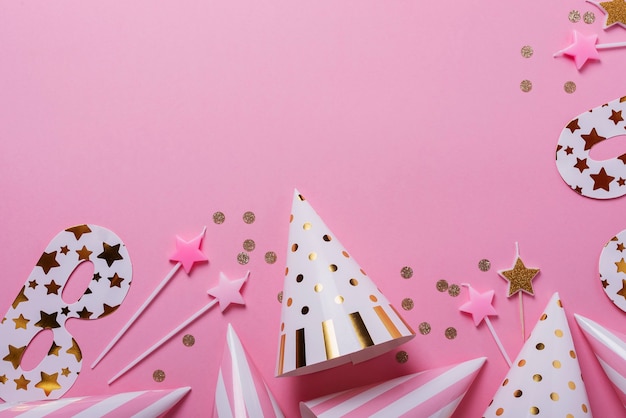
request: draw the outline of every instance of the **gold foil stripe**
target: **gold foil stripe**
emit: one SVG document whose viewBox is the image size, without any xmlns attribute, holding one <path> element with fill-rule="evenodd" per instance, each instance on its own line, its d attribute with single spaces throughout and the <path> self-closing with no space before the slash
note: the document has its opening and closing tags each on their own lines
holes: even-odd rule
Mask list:
<svg viewBox="0 0 626 418">
<path fill-rule="evenodd" d="M 296 368 L 302 367 L 306 366 L 305 339 L 305 332 L 304 328 L 296 330 Z"/>
<path fill-rule="evenodd" d="M 322 322 L 322 328 L 323 334 L 326 353 L 326 358 L 329 360 L 340 356 L 334 325 L 333 320 L 329 319 Z"/>
<path fill-rule="evenodd" d="M 350 313 L 349 316 L 356 334 L 362 348 L 365 348 L 374 345 L 370 335 L 363 321 L 359 312 Z"/>
<path fill-rule="evenodd" d="M 285 339 L 286 335 L 282 333 L 280 340 L 279 358 L 278 371 L 278 375 L 282 375 L 283 374 L 284 366 L 284 361 L 285 343 Z"/>
<path fill-rule="evenodd" d="M 415 335 L 415 332 L 404 319 L 398 312 L 394 307 L 394 306 L 390 304 L 389 306 L 394 312 L 402 322 L 412 335 Z"/>
<path fill-rule="evenodd" d="M 380 305 L 373 308 L 376 313 L 383 324 L 393 339 L 402 337 L 402 335 L 390 318 Z"/>
</svg>

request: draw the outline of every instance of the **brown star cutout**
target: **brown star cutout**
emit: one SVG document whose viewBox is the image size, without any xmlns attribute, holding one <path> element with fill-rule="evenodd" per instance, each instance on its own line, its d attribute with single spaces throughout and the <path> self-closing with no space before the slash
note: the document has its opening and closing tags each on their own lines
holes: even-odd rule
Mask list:
<svg viewBox="0 0 626 418">
<path fill-rule="evenodd" d="M 568 129 L 570 129 L 571 133 L 573 133 L 580 128 L 578 124 L 578 119 L 573 119 L 575 120 L 570 121 L 566 127 Z"/>
<path fill-rule="evenodd" d="M 602 189 L 609 191 L 610 183 L 616 178 L 608 175 L 603 167 L 597 174 L 590 174 L 590 177 L 594 180 L 594 185 L 593 190 Z"/>
<path fill-rule="evenodd" d="M 23 329 L 27 329 L 27 325 L 30 320 L 24 317 L 23 314 L 20 313 L 19 317 L 18 318 L 14 318 L 12 319 L 15 323 L 15 329 L 19 329 L 19 328 Z"/>
<path fill-rule="evenodd" d="M 604 279 L 606 280 L 601 280 L 602 285 L 605 290 L 608 286 L 609 285 L 608 280 Z"/>
<path fill-rule="evenodd" d="M 586 158 L 582 159 L 576 158 L 577 159 L 577 163 L 573 166 L 576 168 L 582 173 L 585 169 L 589 169 L 589 167 L 587 164 L 587 160 Z"/>
<path fill-rule="evenodd" d="M 108 279 L 110 282 L 110 287 L 116 287 L 121 288 L 121 284 L 124 280 L 124 278 L 119 277 L 117 273 L 115 273 L 113 277 L 109 277 Z"/>
<path fill-rule="evenodd" d="M 612 114 L 609 118 L 609 119 L 613 121 L 615 125 L 624 120 L 622 116 L 622 112 L 621 110 L 619 111 L 611 110 Z"/>
<path fill-rule="evenodd" d="M 8 379 L 5 374 L 1 375 L 0 376 L 0 382 L 1 384 L 5 384 L 8 380 Z"/>
<path fill-rule="evenodd" d="M 509 282 L 509 290 L 508 295 L 509 297 L 518 292 L 521 291 L 534 295 L 534 290 L 531 283 L 540 271 L 539 269 L 526 268 L 520 257 L 517 257 L 514 267 L 510 270 L 501 271 L 498 273 Z"/>
<path fill-rule="evenodd" d="M 61 313 L 66 316 L 68 315 L 70 311 L 68 307 L 66 306 L 61 309 Z"/>
<path fill-rule="evenodd" d="M 50 280 L 52 281 L 48 284 L 43 285 L 47 288 L 47 294 L 54 294 L 58 295 L 58 290 L 63 286 L 56 284 L 54 280 Z"/>
<path fill-rule="evenodd" d="M 63 246 L 60 248 L 60 252 L 64 255 L 65 255 L 70 251 L 68 247 L 69 246 Z"/>
<path fill-rule="evenodd" d="M 57 251 L 52 251 L 54 252 L 48 253 L 44 252 L 40 258 L 36 265 L 43 269 L 46 275 L 51 269 L 55 267 L 59 267 L 61 265 L 56 261 L 56 257 Z"/>
<path fill-rule="evenodd" d="M 101 275 L 98 273 L 96 273 L 94 274 L 92 279 L 96 281 L 97 283 L 101 279 Z"/>
<path fill-rule="evenodd" d="M 23 374 L 18 379 L 14 379 L 14 381 L 16 384 L 16 390 L 23 389 L 23 390 L 27 390 L 28 389 L 28 385 L 31 381 L 25 378 Z"/>
<path fill-rule="evenodd" d="M 37 281 L 36 280 L 32 280 L 30 281 L 29 282 L 29 288 L 35 289 L 38 285 Z"/>
<path fill-rule="evenodd" d="M 622 279 L 622 287 L 616 294 L 621 296 L 625 298 L 626 300 L 626 280 Z"/>
<path fill-rule="evenodd" d="M 62 370 L 61 374 L 66 377 L 70 375 L 68 374 L 71 374 L 71 372 L 69 368 L 70 367 L 65 367 L 67 368 L 62 368 Z"/>
<path fill-rule="evenodd" d="M 571 188 L 577 193 L 580 194 L 582 194 L 582 187 L 578 186 L 574 187 Z"/>
<path fill-rule="evenodd" d="M 79 225 L 66 229 L 67 232 L 70 232 L 74 234 L 76 240 L 79 240 L 83 234 L 89 233 L 92 232 L 88 225 Z"/>
<path fill-rule="evenodd" d="M 623 243 L 618 243 L 616 249 L 621 252 L 625 249 L 625 247 Z"/>
<path fill-rule="evenodd" d="M 18 369 L 24 352 L 27 346 L 19 347 L 15 347 L 11 345 L 8 345 L 9 354 L 2 359 L 11 363 L 14 369 Z"/>
<path fill-rule="evenodd" d="M 589 150 L 594 145 L 606 139 L 606 138 L 599 135 L 597 133 L 595 128 L 592 128 L 591 132 L 590 133 L 585 135 L 581 135 L 582 139 L 585 141 L 585 145 L 584 150 Z"/>
<path fill-rule="evenodd" d="M 34 326 L 40 327 L 46 329 L 60 328 L 60 326 L 56 319 L 59 312 L 55 312 L 51 314 L 48 314 L 40 310 L 40 320 Z"/>
<path fill-rule="evenodd" d="M 110 267 L 114 261 L 123 259 L 123 257 L 119 254 L 120 244 L 117 244 L 112 246 L 108 244 L 103 242 L 103 252 L 96 257 L 106 260 L 108 266 Z"/>
<path fill-rule="evenodd" d="M 626 184 L 626 179 L 620 177 L 617 181 L 618 185 L 621 186 L 625 186 Z"/>
<path fill-rule="evenodd" d="M 567 147 L 566 147 L 564 151 L 565 151 L 566 155 L 571 155 L 573 152 L 573 148 L 569 146 Z"/>
<path fill-rule="evenodd" d="M 77 313 L 81 319 L 89 319 L 93 312 L 91 312 L 87 310 L 86 305 L 81 311 L 77 311 Z"/>
<path fill-rule="evenodd" d="M 23 302 L 27 302 L 29 300 L 27 296 L 26 298 L 25 291 L 25 286 L 23 286 L 21 290 L 18 294 L 12 305 L 13 309 L 16 309 L 19 304 Z"/>
<path fill-rule="evenodd" d="M 82 249 L 78 250 L 76 250 L 77 255 L 78 253 L 79 260 L 84 260 L 88 261 L 89 260 L 89 256 L 94 252 L 88 250 L 86 247 L 86 246 L 83 245 Z"/>
<path fill-rule="evenodd" d="M 101 318 L 110 314 L 114 312 L 118 309 L 120 305 L 112 306 L 106 305 L 108 304 L 103 304 L 103 313 L 97 318 Z"/>
<path fill-rule="evenodd" d="M 41 377 L 41 381 L 34 385 L 36 387 L 43 390 L 46 396 L 49 396 L 52 391 L 55 390 L 61 389 L 61 385 L 57 381 L 59 373 L 48 374 L 44 372 L 40 372 Z"/>
<path fill-rule="evenodd" d="M 618 272 L 626 273 L 626 262 L 623 257 L 621 260 L 617 262 L 615 262 L 616 268 L 617 266 L 617 271 L 615 272 L 620 273 Z"/>
<path fill-rule="evenodd" d="M 57 343 L 53 341 L 52 345 L 49 351 L 48 350 L 48 355 L 54 355 L 58 357 L 59 353 L 59 352 L 62 347 L 56 344 Z"/>
<path fill-rule="evenodd" d="M 625 164 L 626 166 L 626 154 L 623 154 L 619 156 L 616 158 L 620 160 L 624 163 L 622 164 Z"/>
<path fill-rule="evenodd" d="M 80 362 L 82 359 L 82 354 L 80 349 L 75 340 L 72 337 L 72 347 L 67 350 L 66 353 L 71 354 L 75 356 L 77 362 Z"/>
</svg>

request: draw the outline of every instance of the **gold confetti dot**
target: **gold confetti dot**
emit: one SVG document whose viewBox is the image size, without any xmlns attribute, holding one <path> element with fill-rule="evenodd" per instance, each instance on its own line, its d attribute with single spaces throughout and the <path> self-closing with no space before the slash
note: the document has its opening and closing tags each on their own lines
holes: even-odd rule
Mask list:
<svg viewBox="0 0 626 418">
<path fill-rule="evenodd" d="M 290 214 L 290 218 L 289 223 L 293 223 L 292 222 L 294 218 L 293 214 Z"/>
<path fill-rule="evenodd" d="M 489 260 L 487 259 L 481 259 L 478 263 L 478 267 L 480 271 L 486 272 L 490 270 L 491 264 Z"/>
<path fill-rule="evenodd" d="M 412 299 L 410 298 L 404 298 L 401 304 L 403 309 L 405 310 L 409 310 L 413 309 L 414 305 L 414 303 Z"/>
<path fill-rule="evenodd" d="M 561 364 L 560 361 L 556 360 L 555 359 L 552 363 L 553 367 L 557 369 L 561 368 Z"/>
<path fill-rule="evenodd" d="M 338 267 L 334 264 L 330 264 L 329 266 L 329 270 L 332 272 L 333 272 L 337 271 Z"/>
<path fill-rule="evenodd" d="M 448 288 L 448 292 L 450 296 L 455 297 L 459 296 L 461 290 L 459 286 L 455 284 L 453 284 Z"/>
<path fill-rule="evenodd" d="M 287 303 L 286 303 L 289 308 L 291 306 L 293 302 L 292 298 L 288 298 L 287 301 Z"/>
<path fill-rule="evenodd" d="M 255 222 L 255 215 L 253 212 L 249 211 L 248 211 L 243 214 L 243 221 L 247 224 L 251 224 Z"/>
<path fill-rule="evenodd" d="M 408 266 L 404 266 L 401 270 L 401 277 L 405 279 L 408 279 L 412 277 L 413 275 L 413 270 L 412 268 Z"/>
<path fill-rule="evenodd" d="M 526 360 L 525 359 L 521 359 L 518 363 L 518 367 L 522 367 L 525 366 L 526 362 Z"/>
<path fill-rule="evenodd" d="M 509 379 L 507 378 L 503 381 L 502 385 L 503 387 L 507 385 L 509 383 Z"/>
<path fill-rule="evenodd" d="M 239 264 L 244 265 L 248 263 L 249 261 L 249 256 L 248 254 L 244 252 L 240 252 L 237 256 L 237 260 Z"/>
<path fill-rule="evenodd" d="M 592 12 L 588 12 L 585 12 L 583 16 L 583 21 L 587 24 L 591 24 L 595 22 L 595 14 Z"/>
<path fill-rule="evenodd" d="M 522 57 L 527 58 L 533 57 L 532 56 L 534 52 L 532 47 L 528 45 L 526 45 L 521 48 L 521 53 Z"/>
<path fill-rule="evenodd" d="M 561 308 L 563 308 L 563 305 L 561 300 L 560 299 L 556 301 L 558 307 L 559 306 Z"/>
<path fill-rule="evenodd" d="M 557 328 L 554 332 L 555 335 L 560 338 L 564 335 L 562 330 L 558 329 Z"/>
<path fill-rule="evenodd" d="M 532 89 L 532 82 L 529 80 L 525 79 L 520 82 L 520 88 L 522 92 L 530 92 Z"/>
<path fill-rule="evenodd" d="M 329 242 L 333 239 L 332 238 L 331 236 L 326 234 L 326 235 L 323 236 L 322 239 L 327 242 Z"/>
<path fill-rule="evenodd" d="M 495 416 L 500 416 L 504 413 L 504 409 L 502 408 L 498 408 L 495 413 L 497 415 Z"/>
<path fill-rule="evenodd" d="M 576 353 L 572 350 L 570 350 L 569 354 L 572 359 L 575 359 L 576 357 Z"/>
<path fill-rule="evenodd" d="M 270 264 L 274 264 L 276 262 L 277 258 L 276 254 L 272 251 L 268 251 L 265 255 L 265 259 L 266 263 Z"/>
<path fill-rule="evenodd" d="M 538 407 L 534 406 L 530 408 L 530 413 L 533 415 L 538 415 L 539 413 L 540 412 Z"/>
<path fill-rule="evenodd" d="M 519 390 L 517 390 L 513 393 L 514 397 L 518 398 L 522 396 L 523 392 L 522 391 L 518 389 Z"/>
<path fill-rule="evenodd" d="M 552 392 L 550 395 L 550 399 L 554 401 L 558 401 L 559 400 L 559 396 L 556 392 Z"/>
<path fill-rule="evenodd" d="M 306 230 L 310 230 L 312 226 L 311 223 L 307 222 L 303 224 L 303 229 Z"/>
<path fill-rule="evenodd" d="M 574 382 L 573 381 L 569 381 L 568 383 L 568 387 L 572 390 L 575 390 L 576 388 L 576 386 Z"/>
<path fill-rule="evenodd" d="M 571 10 L 569 13 L 568 17 L 569 21 L 573 23 L 577 23 L 581 18 L 580 14 L 578 10 Z"/>
<path fill-rule="evenodd" d="M 163 382 L 165 379 L 165 372 L 162 370 L 158 369 L 153 372 L 153 380 L 157 382 Z"/>
<path fill-rule="evenodd" d="M 296 277 L 296 281 L 299 283 L 302 282 L 302 281 L 304 278 L 302 274 L 298 274 Z"/>
<path fill-rule="evenodd" d="M 308 306 L 304 306 L 301 310 L 301 313 L 304 315 L 308 314 L 309 310 L 309 307 Z"/>
<path fill-rule="evenodd" d="M 396 355 L 396 360 L 397 362 L 402 364 L 407 362 L 409 357 L 407 352 L 405 351 L 399 351 Z"/>
<path fill-rule="evenodd" d="M 323 285 L 319 283 L 314 286 L 314 291 L 317 293 L 321 292 L 323 289 Z"/>
<path fill-rule="evenodd" d="M 457 330 L 453 327 L 449 327 L 445 330 L 445 334 L 446 338 L 451 340 L 456 338 L 457 336 Z"/>
<path fill-rule="evenodd" d="M 347 258 L 350 258 L 350 256 L 346 251 L 342 251 L 342 255 Z"/>
<path fill-rule="evenodd" d="M 540 321 L 545 321 L 543 320 L 547 319 L 547 314 L 544 313 L 540 318 Z"/>
<path fill-rule="evenodd" d="M 344 302 L 344 298 L 341 296 L 339 295 L 335 297 L 335 303 L 338 304 L 342 304 Z"/>
<path fill-rule="evenodd" d="M 280 291 L 277 296 L 277 301 L 278 299 L 279 303 L 282 303 L 283 297 L 283 291 Z"/>
<path fill-rule="evenodd" d="M 364 276 L 367 276 L 366 272 L 361 268 L 360 271 Z"/>
<path fill-rule="evenodd" d="M 431 331 L 431 327 L 429 323 L 427 322 L 423 322 L 419 324 L 419 331 L 422 335 L 426 335 L 430 333 Z"/>
<path fill-rule="evenodd" d="M 281 323 L 281 327 L 280 328 L 281 332 L 284 331 L 285 324 L 283 323 L 285 322 Z"/>
<path fill-rule="evenodd" d="M 243 243 L 243 249 L 249 252 L 253 251 L 255 248 L 255 241 L 251 239 L 246 239 Z"/>
<path fill-rule="evenodd" d="M 372 302 L 377 302 L 378 300 L 376 296 L 374 295 L 370 295 L 369 298 Z"/>
<path fill-rule="evenodd" d="M 536 349 L 538 350 L 542 350 L 546 347 L 545 346 L 543 343 L 538 343 L 536 346 Z"/>
<path fill-rule="evenodd" d="M 317 258 L 317 254 L 315 252 L 311 252 L 308 256 L 309 260 L 313 261 Z"/>
<path fill-rule="evenodd" d="M 533 380 L 536 382 L 540 382 L 542 380 L 542 376 L 539 374 L 534 374 L 533 376 Z"/>
<path fill-rule="evenodd" d="M 358 284 L 358 280 L 354 278 L 351 278 L 349 282 L 352 286 L 357 286 Z"/>
<path fill-rule="evenodd" d="M 583 403 L 581 406 L 582 411 L 585 413 L 589 412 L 588 411 L 588 409 L 586 405 L 586 404 Z"/>
<path fill-rule="evenodd" d="M 569 94 L 571 94 L 575 92 L 576 90 L 576 84 L 572 81 L 567 81 L 564 85 L 563 87 L 565 92 Z"/>
<path fill-rule="evenodd" d="M 224 223 L 225 219 L 225 217 L 224 213 L 218 211 L 213 214 L 213 220 L 215 224 L 220 224 Z"/>
<path fill-rule="evenodd" d="M 436 286 L 437 290 L 440 292 L 444 292 L 448 290 L 448 283 L 447 281 L 442 279 L 442 280 L 437 281 Z"/>
<path fill-rule="evenodd" d="M 184 334 L 182 341 L 184 346 L 189 347 L 193 346 L 195 343 L 195 338 L 194 336 L 190 334 L 186 334 L 185 336 Z"/>
<path fill-rule="evenodd" d="M 569 413 L 566 415 L 566 418 L 574 418 L 574 415 Z"/>
<path fill-rule="evenodd" d="M 297 243 L 293 243 L 295 244 L 292 244 L 291 249 L 292 252 L 296 252 L 298 248 L 299 247 Z"/>
<path fill-rule="evenodd" d="M 287 266 L 285 269 L 285 276 L 287 276 L 289 271 L 289 269 Z"/>
</svg>

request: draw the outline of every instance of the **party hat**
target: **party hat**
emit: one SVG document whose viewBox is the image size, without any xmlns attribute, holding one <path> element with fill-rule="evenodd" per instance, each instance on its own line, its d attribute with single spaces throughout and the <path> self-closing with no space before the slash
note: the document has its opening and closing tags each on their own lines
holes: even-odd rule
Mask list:
<svg viewBox="0 0 626 418">
<path fill-rule="evenodd" d="M 626 335 L 613 330 L 608 330 L 597 323 L 585 317 L 575 314 L 575 318 L 586 337 L 604 371 L 611 381 L 623 405 L 626 407 Z"/>
<path fill-rule="evenodd" d="M 358 363 L 382 354 L 413 338 L 415 333 L 347 251 L 297 189 L 294 194 L 290 224 L 286 274 L 284 284 L 276 376 L 300 375 L 326 369 L 349 362 Z"/>
<path fill-rule="evenodd" d="M 405 416 L 436 417 L 441 418 L 451 416 L 463 398 L 487 358 L 481 357 L 454 365 L 430 370 L 397 378 L 377 384 L 370 385 L 337 393 L 310 401 L 300 403 L 300 411 L 303 418 L 364 417 L 380 417 Z"/>
<path fill-rule="evenodd" d="M 226 343 L 221 365 L 219 370 L 215 396 L 215 403 L 212 417 L 235 417 L 239 418 L 252 417 L 283 417 L 283 414 L 261 375 L 249 358 L 232 326 L 229 323 L 226 338 Z"/>
<path fill-rule="evenodd" d="M 160 416 L 166 412 L 176 404 L 191 390 L 189 386 L 176 389 L 168 390 L 151 390 L 121 393 L 114 395 L 90 396 L 67 398 L 62 398 L 57 400 L 39 401 L 0 404 L 0 417 L 5 418 L 21 416 L 32 418 L 46 417 L 51 418 L 63 418 L 67 417 L 84 418 L 107 416 L 131 416 L 141 418 L 152 418 Z"/>
<path fill-rule="evenodd" d="M 484 414 L 484 417 L 516 417 L 537 415 L 551 417 L 591 417 L 587 395 L 571 334 L 559 295 L 555 293 L 552 297 L 513 365 Z"/>
</svg>

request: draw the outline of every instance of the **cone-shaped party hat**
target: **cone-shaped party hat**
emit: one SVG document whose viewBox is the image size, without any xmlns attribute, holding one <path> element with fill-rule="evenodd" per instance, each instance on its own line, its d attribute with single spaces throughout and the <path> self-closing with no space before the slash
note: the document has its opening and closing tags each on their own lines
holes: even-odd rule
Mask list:
<svg viewBox="0 0 626 418">
<path fill-rule="evenodd" d="M 219 370 L 215 396 L 215 403 L 212 417 L 235 417 L 239 418 L 254 417 L 284 417 L 274 397 L 262 378 L 260 373 L 250 360 L 233 327 L 229 324 L 226 337 L 226 342 L 221 365 Z"/>
<path fill-rule="evenodd" d="M 296 190 L 294 194 L 290 224 L 279 339 L 279 347 L 276 376 L 299 375 L 319 371 L 349 362 L 357 363 L 375 357 L 392 349 L 414 337 L 415 333 L 342 245 L 306 200 Z"/>
<path fill-rule="evenodd" d="M 586 337 L 604 371 L 612 383 L 623 405 L 626 407 L 626 335 L 613 330 L 609 330 L 589 319 L 575 314 L 576 321 Z"/>
<path fill-rule="evenodd" d="M 92 396 L 69 398 L 63 398 L 56 400 L 0 404 L 0 417 L 16 417 L 21 416 L 33 418 L 45 417 L 50 418 L 63 418 L 67 417 L 82 418 L 109 416 L 148 418 L 154 418 L 162 415 L 175 405 L 191 390 L 190 386 L 171 390 L 152 390 L 122 393 L 114 395 Z"/>
<path fill-rule="evenodd" d="M 521 351 L 485 413 L 483 417 L 524 417 L 536 415 L 551 417 L 591 417 L 588 398 L 567 320 L 559 295 L 555 293 L 552 297 Z"/>
<path fill-rule="evenodd" d="M 469 388 L 487 358 L 482 357 L 454 365 L 430 370 L 397 378 L 377 384 L 370 385 L 341 392 L 306 402 L 300 402 L 300 410 L 303 418 L 365 417 L 390 417 L 395 416 L 430 417 L 442 418 L 451 416 Z"/>
</svg>

